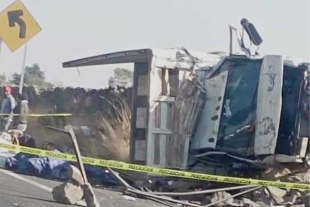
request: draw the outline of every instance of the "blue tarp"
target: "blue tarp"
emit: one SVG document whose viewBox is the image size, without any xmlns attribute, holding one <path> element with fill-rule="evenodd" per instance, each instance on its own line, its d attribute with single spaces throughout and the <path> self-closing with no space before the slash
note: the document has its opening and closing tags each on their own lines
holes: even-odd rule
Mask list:
<svg viewBox="0 0 310 207">
<path fill-rule="evenodd" d="M 105 186 L 118 186 L 119 184 L 119 183 L 113 176 L 108 170 L 96 166 L 90 165 L 84 165 L 86 173 L 90 183 L 99 183 Z"/>
<path fill-rule="evenodd" d="M 7 158 L 5 162 L 5 165 L 7 169 L 14 171 L 17 173 L 36 176 L 48 179 L 52 179 L 64 181 L 69 180 L 68 171 L 70 165 L 76 165 L 76 163 L 70 163 L 70 162 L 54 158 L 46 157 L 41 157 L 33 155 L 23 153 L 19 153 L 14 156 Z M 88 165 L 84 165 L 86 173 L 88 178 L 91 183 L 101 184 L 107 186 L 114 186 L 119 184 L 110 173 L 106 170 L 102 168 L 96 166 Z M 53 151 L 58 151 L 57 149 Z"/>
<path fill-rule="evenodd" d="M 68 171 L 70 164 L 69 162 L 63 160 L 47 157 L 41 157 L 27 154 L 23 153 L 18 153 L 13 157 L 7 158 L 6 163 L 5 163 L 7 168 L 21 174 L 32 175 L 49 179 L 66 180 L 68 180 Z"/>
</svg>

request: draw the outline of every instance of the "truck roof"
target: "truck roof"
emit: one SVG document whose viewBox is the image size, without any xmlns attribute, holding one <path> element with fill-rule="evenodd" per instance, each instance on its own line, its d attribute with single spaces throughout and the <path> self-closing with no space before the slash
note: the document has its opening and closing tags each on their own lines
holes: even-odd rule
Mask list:
<svg viewBox="0 0 310 207">
<path fill-rule="evenodd" d="M 94 56 L 78 59 L 66 62 L 63 63 L 63 67 L 66 68 L 77 67 L 98 65 L 115 64 L 126 63 L 143 62 L 150 61 L 154 57 L 156 58 L 156 62 L 166 62 L 187 61 L 187 57 L 183 49 L 179 48 L 163 49 L 153 49 L 147 48 L 145 49 L 128 50 L 110 53 Z M 219 61 L 223 56 L 227 56 L 226 54 L 219 52 L 209 53 L 203 52 L 189 51 L 191 55 L 197 58 L 198 62 L 205 63 L 202 65 L 213 65 Z"/>
<path fill-rule="evenodd" d="M 178 64 L 182 68 L 182 64 L 179 63 L 186 63 L 187 66 L 191 64 L 191 60 L 186 53 L 185 50 L 189 52 L 196 60 L 198 64 L 195 69 L 200 69 L 213 67 L 215 65 L 221 60 L 229 56 L 226 52 L 204 52 L 190 51 L 183 48 L 157 49 L 146 48 L 144 49 L 140 49 L 120 51 L 116 52 L 103 54 L 69 61 L 63 63 L 63 68 L 67 68 L 89 66 L 126 63 L 143 62 L 149 61 L 153 58 L 156 58 L 156 66 L 161 67 L 165 67 L 169 68 L 174 67 L 178 68 Z M 284 64 L 293 67 L 297 67 L 301 64 L 305 64 L 309 66 L 309 62 L 302 60 L 294 58 L 288 57 L 284 57 Z M 254 58 L 257 59 L 261 59 L 262 56 Z M 236 55 L 246 57 L 245 55 Z"/>
</svg>

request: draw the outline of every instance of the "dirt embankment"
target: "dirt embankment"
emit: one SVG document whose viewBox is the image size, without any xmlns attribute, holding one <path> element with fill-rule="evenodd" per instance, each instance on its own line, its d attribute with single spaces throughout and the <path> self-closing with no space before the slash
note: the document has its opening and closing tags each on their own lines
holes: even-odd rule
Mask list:
<svg viewBox="0 0 310 207">
<path fill-rule="evenodd" d="M 26 87 L 23 92 L 28 95 L 29 102 L 30 114 L 72 113 L 73 117 L 29 117 L 27 133 L 31 135 L 36 140 L 37 146 L 41 146 L 49 142 L 55 144 L 57 147 L 70 152 L 72 149 L 72 145 L 68 136 L 50 129 L 45 126 L 49 126 L 63 129 L 65 125 L 70 124 L 77 127 L 75 129 L 83 156 L 99 157 L 109 159 L 117 159 L 125 161 L 128 159 L 129 151 L 130 117 L 131 89 L 112 89 L 88 90 L 81 88 L 59 88 L 43 90 L 38 90 L 33 87 Z M 18 88 L 14 88 L 13 92 L 14 97 L 18 92 Z"/>
</svg>

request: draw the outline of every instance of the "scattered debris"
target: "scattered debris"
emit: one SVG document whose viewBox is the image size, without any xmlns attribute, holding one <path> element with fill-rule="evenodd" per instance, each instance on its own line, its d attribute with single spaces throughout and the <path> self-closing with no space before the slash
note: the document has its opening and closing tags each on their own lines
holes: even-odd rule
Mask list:
<svg viewBox="0 0 310 207">
<path fill-rule="evenodd" d="M 132 201 L 136 201 L 136 198 L 130 196 L 124 195 L 122 197 L 127 200 Z"/>
<path fill-rule="evenodd" d="M 233 205 L 234 200 L 232 196 L 228 193 L 224 191 L 219 191 L 221 192 L 217 192 L 213 194 L 210 200 L 210 203 L 207 205 L 212 204 L 214 204 L 215 206 L 215 204 L 220 207 L 229 205 Z M 221 203 L 216 203 L 219 202 Z M 221 201 L 223 202 L 220 202 Z"/>
<path fill-rule="evenodd" d="M 287 194 L 287 191 L 285 190 L 274 187 L 268 186 L 270 187 L 266 187 L 266 189 L 268 192 L 268 193 L 274 202 L 277 204 L 283 203 L 284 201 L 283 197 Z"/>
<path fill-rule="evenodd" d="M 69 175 L 70 179 L 72 182 L 77 184 L 81 186 L 84 185 L 84 181 L 83 177 L 80 172 L 78 168 L 74 166 L 70 165 L 69 169 L 68 173 L 69 171 Z"/>
<path fill-rule="evenodd" d="M 75 204 L 83 198 L 84 194 L 83 190 L 80 185 L 73 184 L 73 183 L 69 181 L 64 183 L 63 183 L 60 185 L 55 187 L 52 192 L 53 198 L 56 201 L 60 203 L 67 204 Z"/>
</svg>

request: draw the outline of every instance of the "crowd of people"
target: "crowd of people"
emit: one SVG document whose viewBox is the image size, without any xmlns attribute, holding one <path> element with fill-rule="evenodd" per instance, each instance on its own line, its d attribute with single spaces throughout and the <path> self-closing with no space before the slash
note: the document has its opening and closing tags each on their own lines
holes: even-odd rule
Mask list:
<svg viewBox="0 0 310 207">
<path fill-rule="evenodd" d="M 27 95 L 23 93 L 19 94 L 15 97 L 12 94 L 12 88 L 8 86 L 4 88 L 4 92 L 5 96 L 2 101 L 1 103 L 0 116 L 0 131 L 2 132 L 6 132 L 11 129 L 15 129 L 23 133 L 26 131 L 27 127 L 28 111 L 29 113 L 28 100 Z"/>
</svg>

